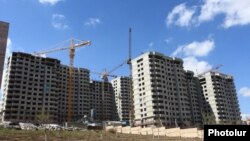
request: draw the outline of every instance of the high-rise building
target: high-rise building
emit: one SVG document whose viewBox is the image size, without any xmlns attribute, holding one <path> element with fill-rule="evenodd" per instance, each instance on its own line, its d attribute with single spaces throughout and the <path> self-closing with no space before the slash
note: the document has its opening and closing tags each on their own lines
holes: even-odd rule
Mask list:
<svg viewBox="0 0 250 141">
<path fill-rule="evenodd" d="M 115 96 L 115 101 L 118 114 L 119 120 L 122 121 L 129 121 L 130 118 L 129 115 L 131 111 L 130 110 L 131 104 L 130 106 L 131 101 L 130 96 L 130 91 L 131 83 L 130 85 L 131 79 L 128 77 L 117 77 L 111 81 L 114 90 Z"/>
<path fill-rule="evenodd" d="M 200 111 L 198 101 L 198 95 L 201 93 L 198 93 L 198 89 L 193 89 L 197 83 L 196 84 L 193 75 L 183 69 L 183 60 L 176 58 L 168 57 L 160 53 L 154 52 L 148 52 L 139 56 L 132 60 L 133 93 L 134 109 L 134 114 L 135 118 L 134 121 L 135 125 L 141 125 L 145 126 L 152 125 L 175 126 L 187 126 L 197 124 L 192 122 L 200 123 L 201 119 L 192 119 L 195 118 L 200 118 L 198 111 Z M 195 105 L 190 103 L 195 100 Z M 194 108 L 195 110 L 190 109 Z"/>
<path fill-rule="evenodd" d="M 58 97 L 59 93 L 58 80 L 59 73 L 60 61 L 55 59 L 49 58 L 45 58 L 34 56 L 24 53 L 15 53 L 15 51 L 9 59 L 8 59 L 4 86 L 3 103 L 3 120 L 7 121 L 24 122 L 33 122 L 37 121 L 38 116 L 42 114 L 49 115 L 49 121 L 56 122 L 58 118 L 57 114 L 58 110 Z"/>
<path fill-rule="evenodd" d="M 224 124 L 223 123 L 235 124 L 241 121 L 241 115 L 238 100 L 234 83 L 234 80 L 232 76 L 220 73 L 216 71 L 211 71 L 199 76 L 199 80 L 202 87 L 203 92 L 205 99 L 204 104 L 203 102 L 204 108 L 204 113 L 210 113 L 214 116 L 216 123 Z"/>
<path fill-rule="evenodd" d="M 203 97 L 202 90 L 200 86 L 198 77 L 195 77 L 193 72 L 191 71 L 186 71 L 186 83 L 188 96 L 189 98 L 191 114 L 191 124 L 195 125 L 200 124 L 203 122 L 202 119 L 202 115 L 201 113 L 203 109 L 202 108 L 202 104 Z"/>
<path fill-rule="evenodd" d="M 92 120 L 97 120 L 101 121 L 106 120 L 117 120 L 117 114 L 116 109 L 114 92 L 112 86 L 113 85 L 109 82 L 95 81 L 94 80 L 90 82 L 90 96 L 89 94 L 90 100 L 90 109 L 92 109 L 94 113 L 94 119 Z"/>
<path fill-rule="evenodd" d="M 0 21 L 0 87 L 1 89 L 2 78 L 4 66 L 5 56 L 7 43 L 8 37 L 9 23 L 4 22 Z"/>
<path fill-rule="evenodd" d="M 48 115 L 50 119 L 49 118 L 49 122 L 57 122 L 62 123 L 67 121 L 68 105 L 68 92 L 69 70 L 69 66 L 61 65 L 59 60 L 50 58 L 45 58 L 31 55 L 26 53 L 14 52 L 8 60 L 7 68 L 6 72 L 4 89 L 3 102 L 4 113 L 3 114 L 3 118 L 5 121 L 28 122 L 37 122 L 37 118 L 42 114 Z M 72 121 L 76 121 L 81 119 L 86 116 L 88 116 L 90 111 L 89 108 L 89 70 L 81 68 L 74 68 L 73 98 L 72 99 L 73 106 L 72 107 Z"/>
<path fill-rule="evenodd" d="M 73 78 L 74 82 L 72 86 L 73 91 L 73 95 L 72 102 L 73 103 L 72 110 L 72 120 L 74 121 L 78 121 L 88 116 L 90 112 L 89 109 L 89 81 L 90 83 L 89 76 L 89 70 L 82 68 L 74 68 Z M 60 69 L 59 86 L 59 100 L 58 98 L 59 103 L 58 108 L 58 118 L 60 123 L 65 122 L 67 121 L 68 107 L 68 93 L 69 87 L 68 89 L 69 77 L 69 66 L 63 65 L 61 65 L 59 71 Z"/>
</svg>

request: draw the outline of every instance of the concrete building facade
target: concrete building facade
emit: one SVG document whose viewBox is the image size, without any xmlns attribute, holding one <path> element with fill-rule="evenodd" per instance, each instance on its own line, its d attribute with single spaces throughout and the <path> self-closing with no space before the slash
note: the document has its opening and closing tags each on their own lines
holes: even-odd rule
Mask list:
<svg viewBox="0 0 250 141">
<path fill-rule="evenodd" d="M 93 109 L 94 113 L 93 121 L 94 120 L 100 121 L 105 120 L 117 120 L 117 116 L 118 116 L 116 111 L 115 98 L 114 91 L 111 83 L 109 82 L 105 82 L 92 80 L 90 83 L 90 96 L 89 94 L 90 102 L 90 109 Z"/>
<path fill-rule="evenodd" d="M 0 87 L 1 89 L 2 78 L 4 66 L 5 57 L 6 49 L 8 38 L 9 23 L 4 22 L 0 21 Z"/>
<path fill-rule="evenodd" d="M 195 77 L 193 72 L 191 71 L 186 71 L 186 83 L 188 96 L 190 104 L 191 116 L 191 124 L 194 125 L 198 125 L 202 123 L 202 104 L 203 96 L 202 89 L 201 89 L 198 77 Z"/>
<path fill-rule="evenodd" d="M 58 108 L 58 79 L 59 73 L 60 61 L 55 59 L 38 57 L 23 53 L 16 53 L 14 52 L 8 60 L 4 86 L 3 103 L 3 120 L 7 121 L 20 122 L 33 122 L 37 121 L 38 116 L 43 113 L 49 115 L 49 121 L 56 122 L 58 118 L 57 114 Z"/>
<path fill-rule="evenodd" d="M 73 121 L 78 121 L 89 115 L 89 92 L 89 82 L 90 82 L 89 78 L 90 78 L 89 74 L 89 70 L 82 68 L 74 68 L 74 76 L 73 81 L 74 79 L 73 88 L 73 93 L 72 104 L 73 102 L 72 117 Z M 59 103 L 58 108 L 58 118 L 60 123 L 65 122 L 67 121 L 68 105 L 68 92 L 69 70 L 69 66 L 64 65 L 60 65 L 59 71 L 60 69 L 59 86 L 59 95 L 58 99 Z"/>
<path fill-rule="evenodd" d="M 233 78 L 232 76 L 220 73 L 216 71 L 211 71 L 199 76 L 199 80 L 201 85 L 205 100 L 203 104 L 205 107 L 203 108 L 205 113 L 210 113 L 214 116 L 215 120 L 215 122 L 221 124 L 226 123 L 233 124 L 241 121 L 241 115 L 240 111 L 239 104 Z"/>
<path fill-rule="evenodd" d="M 115 100 L 118 116 L 120 121 L 129 121 L 130 117 L 130 115 L 129 115 L 131 111 L 130 112 L 131 104 L 130 106 L 131 100 L 130 95 L 131 83 L 130 85 L 131 79 L 128 77 L 117 77 L 111 81 L 114 90 L 115 96 Z"/>
<path fill-rule="evenodd" d="M 135 125 L 142 125 L 144 126 L 153 125 L 174 126 L 187 126 L 195 123 L 202 120 L 200 119 L 192 119 L 196 117 L 201 118 L 198 116 L 199 106 L 197 99 L 198 91 L 193 89 L 197 83 L 194 83 L 192 74 L 186 72 L 183 68 L 183 60 L 176 58 L 168 57 L 160 53 L 154 52 L 147 52 L 132 60 L 133 93 L 134 109 L 134 114 L 135 118 L 134 121 Z M 196 101 L 196 104 L 191 105 L 190 101 Z M 193 111 L 191 108 L 198 109 Z M 186 85 L 192 82 L 192 85 Z M 192 90 L 191 92 L 187 90 Z"/>
<path fill-rule="evenodd" d="M 3 107 L 3 121 L 22 122 L 37 122 L 38 115 L 44 114 L 49 116 L 49 122 L 58 123 L 62 123 L 67 121 L 68 105 L 68 91 L 69 71 L 69 67 L 61 64 L 59 60 L 50 58 L 45 58 L 31 55 L 26 53 L 14 52 L 8 60 L 6 74 L 4 82 Z M 89 70 L 81 68 L 74 68 L 73 98 L 72 99 L 73 106 L 72 113 L 72 121 L 76 121 L 81 119 L 86 116 L 89 116 L 90 110 L 90 92 L 89 90 L 90 86 L 89 74 Z"/>
</svg>

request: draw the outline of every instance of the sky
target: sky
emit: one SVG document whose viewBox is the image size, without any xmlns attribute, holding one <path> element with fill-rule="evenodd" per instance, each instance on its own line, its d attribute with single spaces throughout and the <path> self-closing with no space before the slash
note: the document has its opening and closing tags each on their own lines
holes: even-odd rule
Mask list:
<svg viewBox="0 0 250 141">
<path fill-rule="evenodd" d="M 90 40 L 92 42 L 91 46 L 87 46 L 77 49 L 75 59 L 75 66 L 86 68 L 96 72 L 101 72 L 105 70 L 111 70 L 128 58 L 128 28 L 132 27 L 132 57 L 134 58 L 144 52 L 151 51 L 157 51 L 169 56 L 182 58 L 184 61 L 184 68 L 199 74 L 220 65 L 224 65 L 218 69 L 223 73 L 234 76 L 235 83 L 241 110 L 243 117 L 250 116 L 250 65 L 249 61 L 250 43 L 249 37 L 250 31 L 250 0 L 244 0 L 172 0 L 86 0 L 0 0 L 0 20 L 5 21 L 10 23 L 7 53 L 7 57 L 14 51 L 20 51 L 30 53 L 51 49 L 57 47 L 66 47 L 70 44 L 63 42 L 73 37 L 84 41 Z M 48 57 L 57 58 L 64 64 L 69 64 L 68 50 L 45 55 Z M 128 67 L 124 65 L 112 73 L 118 75 L 128 75 Z M 90 79 L 99 79 L 99 76 L 92 74 Z"/>
</svg>

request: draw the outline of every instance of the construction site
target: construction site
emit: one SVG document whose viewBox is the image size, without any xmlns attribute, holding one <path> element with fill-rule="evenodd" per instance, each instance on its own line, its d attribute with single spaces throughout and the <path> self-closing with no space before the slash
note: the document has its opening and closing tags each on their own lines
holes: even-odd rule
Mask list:
<svg viewBox="0 0 250 141">
<path fill-rule="evenodd" d="M 223 124 L 241 124 L 240 108 L 235 90 L 234 81 L 233 77 L 219 72 L 220 65 L 200 74 L 195 75 L 192 71 L 184 70 L 183 65 L 183 60 L 180 58 L 170 57 L 158 52 L 146 52 L 133 58 L 131 54 L 132 47 L 131 43 L 132 29 L 128 29 L 128 57 L 120 64 L 108 70 L 111 71 L 98 72 L 84 68 L 74 67 L 75 58 L 77 49 L 91 46 L 91 41 L 83 41 L 75 39 L 68 40 L 68 46 L 65 46 L 32 53 L 18 52 L 14 52 L 7 58 L 5 70 L 3 70 L 5 54 L 2 54 L 2 49 L 5 53 L 8 34 L 8 26 L 3 22 L 0 35 L 5 41 L 0 43 L 1 53 L 1 71 L 5 71 L 3 78 L 3 90 L 1 116 L 1 124 L 9 128 L 15 125 L 26 124 L 27 127 L 21 127 L 26 130 L 28 126 L 35 129 L 41 125 L 50 125 L 51 129 L 75 130 L 84 128 L 95 129 L 114 130 L 119 133 L 135 134 L 149 136 L 149 135 L 158 136 L 180 137 L 187 138 L 186 134 L 195 132 L 194 138 L 202 138 L 202 131 L 198 130 L 205 124 Z M 69 51 L 69 64 L 66 65 L 56 58 L 44 57 L 61 51 Z M 112 74 L 124 65 L 128 65 L 129 76 L 119 76 Z M 91 80 L 90 74 L 101 76 L 101 80 Z M 196 128 L 189 131 L 182 131 L 181 128 Z M 177 135 L 168 132 L 171 128 Z M 226 105 L 223 109 L 220 105 Z"/>
</svg>

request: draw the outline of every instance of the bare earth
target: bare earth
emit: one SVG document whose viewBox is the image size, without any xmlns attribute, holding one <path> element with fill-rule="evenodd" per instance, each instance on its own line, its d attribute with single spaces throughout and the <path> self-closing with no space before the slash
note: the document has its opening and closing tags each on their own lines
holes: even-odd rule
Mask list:
<svg viewBox="0 0 250 141">
<path fill-rule="evenodd" d="M 202 141 L 202 139 L 194 138 L 176 138 L 152 136 L 138 135 L 121 134 L 102 131 L 92 131 L 87 130 L 83 131 L 49 131 L 47 132 L 48 140 L 46 141 Z M 44 135 L 44 131 L 26 131 L 22 130 L 6 129 L 0 128 L 0 141 L 44 141 L 45 139 Z"/>
</svg>

